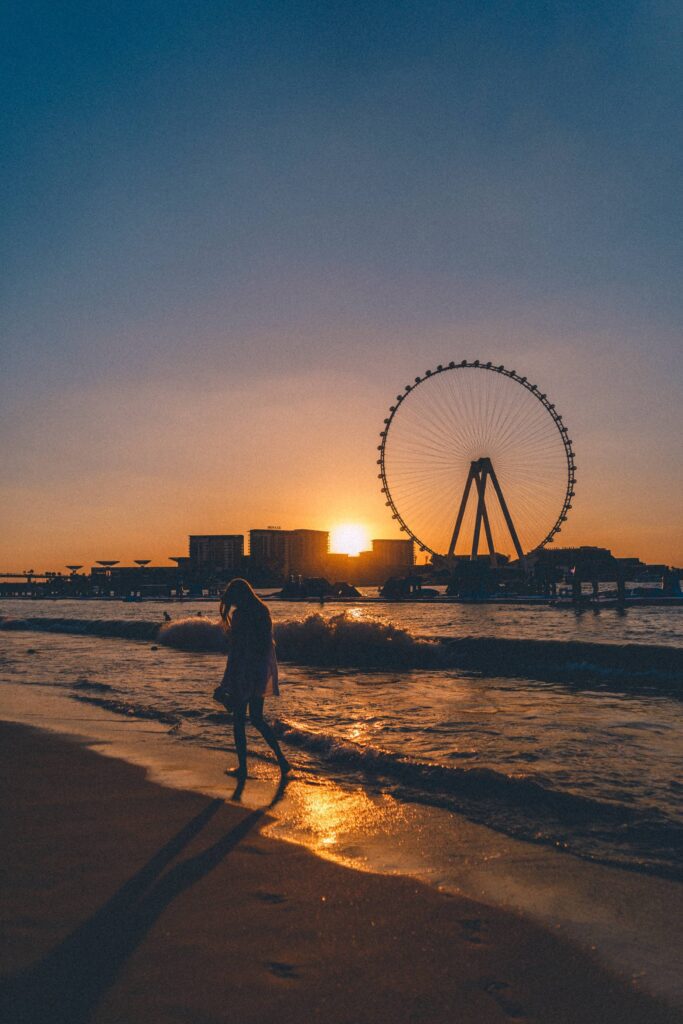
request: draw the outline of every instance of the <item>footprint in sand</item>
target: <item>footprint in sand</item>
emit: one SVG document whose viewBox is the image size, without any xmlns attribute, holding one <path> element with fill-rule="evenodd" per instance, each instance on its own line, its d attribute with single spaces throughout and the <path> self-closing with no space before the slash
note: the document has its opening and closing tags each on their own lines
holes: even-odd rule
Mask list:
<svg viewBox="0 0 683 1024">
<path fill-rule="evenodd" d="M 278 977 L 286 979 L 294 979 L 299 977 L 298 973 L 294 965 L 284 962 L 269 962 L 265 965 L 272 974 Z"/>
<path fill-rule="evenodd" d="M 476 944 L 481 944 L 482 940 L 482 923 L 481 919 L 461 919 L 459 923 L 463 931 L 466 940 L 471 943 Z"/>
<path fill-rule="evenodd" d="M 257 892 L 252 894 L 256 899 L 272 904 L 278 904 L 287 902 L 287 897 L 279 893 L 261 892 Z"/>
<path fill-rule="evenodd" d="M 270 856 L 269 851 L 264 850 L 249 844 L 242 843 L 240 847 L 241 852 L 261 856 Z"/>
<path fill-rule="evenodd" d="M 483 978 L 480 983 L 480 987 L 495 1000 L 498 1005 L 509 1018 L 517 1020 L 525 1017 L 525 1010 L 505 993 L 510 987 L 509 983 L 489 978 Z"/>
</svg>

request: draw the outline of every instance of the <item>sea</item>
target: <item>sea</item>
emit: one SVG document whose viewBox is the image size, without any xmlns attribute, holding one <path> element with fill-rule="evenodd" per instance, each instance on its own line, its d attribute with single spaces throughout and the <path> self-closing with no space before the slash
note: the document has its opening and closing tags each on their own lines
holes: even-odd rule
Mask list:
<svg viewBox="0 0 683 1024">
<path fill-rule="evenodd" d="M 683 792 L 682 776 L 683 616 L 681 608 L 645 607 L 576 610 L 552 605 L 438 603 L 317 603 L 270 600 L 281 670 L 281 697 L 268 699 L 266 711 L 298 773 L 410 806 L 436 807 L 506 836 L 568 853 L 582 859 L 668 879 L 682 878 Z M 224 752 L 226 766 L 235 762 L 229 715 L 211 698 L 224 670 L 225 652 L 215 604 L 200 601 L 127 603 L 116 600 L 0 601 L 0 681 L 41 692 L 48 688 L 81 708 L 97 707 L 125 721 L 156 722 L 179 748 Z M 264 764 L 269 753 L 251 732 L 250 745 Z"/>
</svg>

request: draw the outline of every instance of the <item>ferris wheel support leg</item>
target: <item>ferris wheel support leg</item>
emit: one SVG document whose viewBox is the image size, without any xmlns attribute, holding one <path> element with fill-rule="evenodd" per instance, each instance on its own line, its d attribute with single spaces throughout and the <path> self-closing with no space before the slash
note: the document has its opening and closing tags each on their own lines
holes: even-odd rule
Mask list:
<svg viewBox="0 0 683 1024">
<path fill-rule="evenodd" d="M 492 568 L 498 568 L 497 557 L 493 541 L 491 528 L 486 505 L 483 506 L 482 517 Z"/>
<path fill-rule="evenodd" d="M 526 569 L 526 561 L 523 550 L 519 541 L 518 536 L 499 483 L 492 465 L 489 460 L 488 470 L 511 537 L 522 566 Z"/>
<path fill-rule="evenodd" d="M 478 475 L 475 462 L 472 462 L 461 501 L 453 533 L 449 547 L 447 557 L 447 562 L 450 563 L 453 558 L 457 541 L 461 527 L 472 483 L 476 479 Z"/>
<path fill-rule="evenodd" d="M 485 462 L 482 460 L 477 467 L 476 478 L 478 497 L 470 560 L 476 560 L 478 556 L 478 550 L 482 521 L 486 513 L 485 496 L 486 485 L 488 474 L 488 468 Z"/>
</svg>

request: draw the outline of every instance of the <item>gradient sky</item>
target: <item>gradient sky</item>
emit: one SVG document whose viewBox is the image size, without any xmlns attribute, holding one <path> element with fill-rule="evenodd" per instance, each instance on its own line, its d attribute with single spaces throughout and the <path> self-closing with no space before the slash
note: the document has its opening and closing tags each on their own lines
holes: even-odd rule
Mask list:
<svg viewBox="0 0 683 1024">
<path fill-rule="evenodd" d="M 560 543 L 596 543 L 627 555 L 682 564 L 680 105 L 681 6 L 672 2 L 557 3 L 491 2 L 151 2 L 3 4 L 0 85 L 3 190 L 0 241 L 2 299 L 0 569 L 59 569 L 66 563 L 183 554 L 189 532 L 243 532 L 254 526 L 328 528 L 343 520 L 366 522 L 373 536 L 397 536 L 377 486 L 375 445 L 388 406 L 404 383 L 435 364 L 469 357 L 513 365 L 551 395 L 575 440 L 578 497 Z"/>
</svg>

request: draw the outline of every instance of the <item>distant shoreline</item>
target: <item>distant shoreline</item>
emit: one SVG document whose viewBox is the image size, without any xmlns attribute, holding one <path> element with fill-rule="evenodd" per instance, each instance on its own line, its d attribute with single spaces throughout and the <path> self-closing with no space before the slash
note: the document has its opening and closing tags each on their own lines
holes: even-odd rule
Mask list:
<svg viewBox="0 0 683 1024">
<path fill-rule="evenodd" d="M 670 608 L 683 608 L 683 596 L 641 596 L 626 598 L 622 605 L 615 599 L 600 599 L 596 601 L 584 595 L 578 605 L 570 598 L 550 598 L 542 596 L 497 597 L 472 599 L 442 595 L 435 597 L 405 597 L 395 598 L 362 596 L 358 597 L 327 596 L 323 601 L 317 597 L 301 597 L 287 598 L 274 594 L 260 594 L 263 600 L 286 604 L 299 603 L 313 606 L 373 604 L 403 605 L 407 604 L 424 605 L 430 604 L 499 605 L 503 606 L 518 605 L 549 607 L 573 610 L 580 609 L 606 609 L 655 606 Z M 122 597 L 90 596 L 71 597 L 46 595 L 31 597 L 0 597 L 0 601 L 20 601 L 28 604 L 36 602 L 89 602 L 186 605 L 199 603 L 214 604 L 220 599 L 216 596 L 189 596 L 184 598 L 170 597 L 148 597 L 138 598 L 133 601 Z"/>
</svg>

